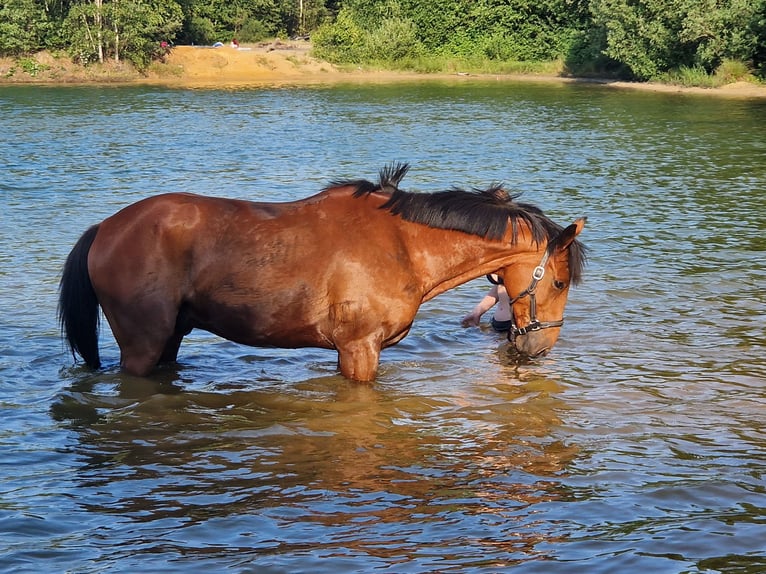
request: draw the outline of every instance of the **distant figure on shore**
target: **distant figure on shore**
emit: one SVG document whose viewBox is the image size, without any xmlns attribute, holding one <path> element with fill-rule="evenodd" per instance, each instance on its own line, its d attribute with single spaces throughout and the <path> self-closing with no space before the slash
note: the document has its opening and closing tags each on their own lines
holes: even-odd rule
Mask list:
<svg viewBox="0 0 766 574">
<path fill-rule="evenodd" d="M 231 42 L 230 45 L 231 48 L 239 49 L 239 43 L 235 37 Z"/>
<path fill-rule="evenodd" d="M 165 63 L 167 57 L 171 50 L 171 44 L 167 41 L 161 41 L 160 44 L 159 58 L 162 63 Z"/>
</svg>

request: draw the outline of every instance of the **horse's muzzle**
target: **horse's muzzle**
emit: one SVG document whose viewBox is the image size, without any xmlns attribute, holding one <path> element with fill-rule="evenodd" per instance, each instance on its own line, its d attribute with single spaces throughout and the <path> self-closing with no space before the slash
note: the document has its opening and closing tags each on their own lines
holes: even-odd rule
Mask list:
<svg viewBox="0 0 766 574">
<path fill-rule="evenodd" d="M 536 358 L 545 356 L 551 349 L 557 340 L 556 336 L 552 337 L 553 333 L 550 330 L 546 332 L 540 331 L 533 331 L 523 335 L 519 335 L 513 338 L 512 343 L 518 353 L 529 358 Z"/>
</svg>

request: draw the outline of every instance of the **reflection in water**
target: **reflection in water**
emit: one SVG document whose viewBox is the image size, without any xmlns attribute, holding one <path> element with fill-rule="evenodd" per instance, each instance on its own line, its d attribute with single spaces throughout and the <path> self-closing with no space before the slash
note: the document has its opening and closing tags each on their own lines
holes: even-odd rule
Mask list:
<svg viewBox="0 0 766 574">
<path fill-rule="evenodd" d="M 417 555 L 430 546 L 447 565 L 451 554 L 477 553 L 486 545 L 492 547 L 496 566 L 504 553 L 509 563 L 532 554 L 543 536 L 539 529 L 529 530 L 529 506 L 568 498 L 559 480 L 577 453 L 576 447 L 551 438 L 551 427 L 561 423 L 556 412 L 562 406 L 550 393 L 557 385 L 536 375 L 529 383 L 508 384 L 507 380 L 429 397 L 407 393 L 394 386 L 354 384 L 338 376 L 313 378 L 294 385 L 232 390 L 184 391 L 183 370 L 151 381 L 131 378 L 119 374 L 93 378 L 62 395 L 53 407 L 54 417 L 69 421 L 78 432 L 80 465 L 72 494 L 89 514 L 113 513 L 123 520 L 164 524 L 163 529 L 215 528 L 216 516 L 240 516 L 237 526 L 257 547 L 276 545 L 297 549 L 310 542 L 329 552 L 333 546 L 367 553 L 377 557 Z M 441 529 L 463 530 L 461 548 L 443 548 Z M 263 538 L 263 522 L 274 532 Z M 359 535 L 374 524 L 369 537 Z"/>
</svg>

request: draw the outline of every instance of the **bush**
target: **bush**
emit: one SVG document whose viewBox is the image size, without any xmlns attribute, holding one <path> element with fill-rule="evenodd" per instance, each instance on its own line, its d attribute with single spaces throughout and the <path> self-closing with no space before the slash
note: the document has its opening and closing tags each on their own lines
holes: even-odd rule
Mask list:
<svg viewBox="0 0 766 574">
<path fill-rule="evenodd" d="M 702 66 L 683 66 L 658 75 L 655 79 L 662 82 L 687 87 L 705 87 L 709 88 L 716 87 L 718 83 L 715 78 L 708 73 Z"/>
<path fill-rule="evenodd" d="M 721 84 L 726 84 L 741 81 L 748 81 L 754 78 L 751 71 L 747 64 L 741 61 L 725 59 L 722 62 L 715 71 L 715 77 L 719 80 Z"/>
<path fill-rule="evenodd" d="M 488 36 L 480 37 L 477 42 L 481 54 L 493 60 L 514 61 L 533 61 L 554 60 L 563 56 L 566 51 L 560 44 L 564 43 L 560 38 L 556 38 L 554 34 L 541 30 L 540 33 L 529 36 L 521 32 L 510 33 L 506 32 L 496 32 Z"/>
<path fill-rule="evenodd" d="M 238 39 L 243 42 L 247 42 L 251 43 L 260 41 L 273 36 L 272 32 L 268 30 L 266 26 L 259 20 L 254 18 L 248 18 L 244 23 L 238 33 Z"/>
<path fill-rule="evenodd" d="M 203 17 L 193 16 L 188 23 L 186 31 L 189 37 L 189 41 L 194 44 L 205 45 L 209 45 L 216 41 L 216 34 L 215 27 L 209 19 Z"/>
<path fill-rule="evenodd" d="M 350 11 L 342 7 L 334 22 L 322 25 L 312 36 L 314 55 L 318 58 L 337 63 L 358 63 L 363 61 L 365 43 L 364 32 L 355 22 Z"/>
<path fill-rule="evenodd" d="M 605 31 L 600 28 L 591 28 L 590 30 L 575 32 L 565 58 L 564 68 L 567 73 L 580 76 L 621 77 L 628 77 L 632 74 L 626 66 L 607 56 L 604 52 L 606 45 Z"/>
<path fill-rule="evenodd" d="M 375 61 L 375 60 L 392 61 L 417 57 L 422 51 L 422 46 L 417 37 L 417 31 L 413 22 L 409 20 L 395 19 L 386 19 L 379 28 L 374 31 L 367 37 L 363 54 L 366 60 Z"/>
<path fill-rule="evenodd" d="M 754 77 L 746 64 L 740 61 L 726 60 L 711 74 L 703 67 L 698 65 L 689 67 L 683 66 L 660 75 L 657 79 L 667 83 L 689 87 L 717 87 L 739 81 L 752 81 Z"/>
<path fill-rule="evenodd" d="M 502 33 L 495 33 L 488 37 L 485 37 L 482 42 L 482 51 L 489 59 L 496 60 L 521 60 L 518 48 L 512 38 Z"/>
</svg>

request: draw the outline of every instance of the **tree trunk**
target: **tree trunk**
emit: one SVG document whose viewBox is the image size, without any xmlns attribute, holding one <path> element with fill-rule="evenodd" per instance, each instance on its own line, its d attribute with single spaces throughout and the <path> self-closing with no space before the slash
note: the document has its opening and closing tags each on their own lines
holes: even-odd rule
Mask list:
<svg viewBox="0 0 766 574">
<path fill-rule="evenodd" d="M 115 37 L 114 42 L 114 58 L 115 62 L 120 62 L 120 40 L 119 31 L 116 24 L 115 24 L 113 29 Z"/>
<path fill-rule="evenodd" d="M 95 21 L 97 40 L 96 45 L 99 63 L 103 63 L 104 61 L 103 39 L 102 34 L 102 16 L 103 0 L 94 0 L 95 9 Z"/>
</svg>

